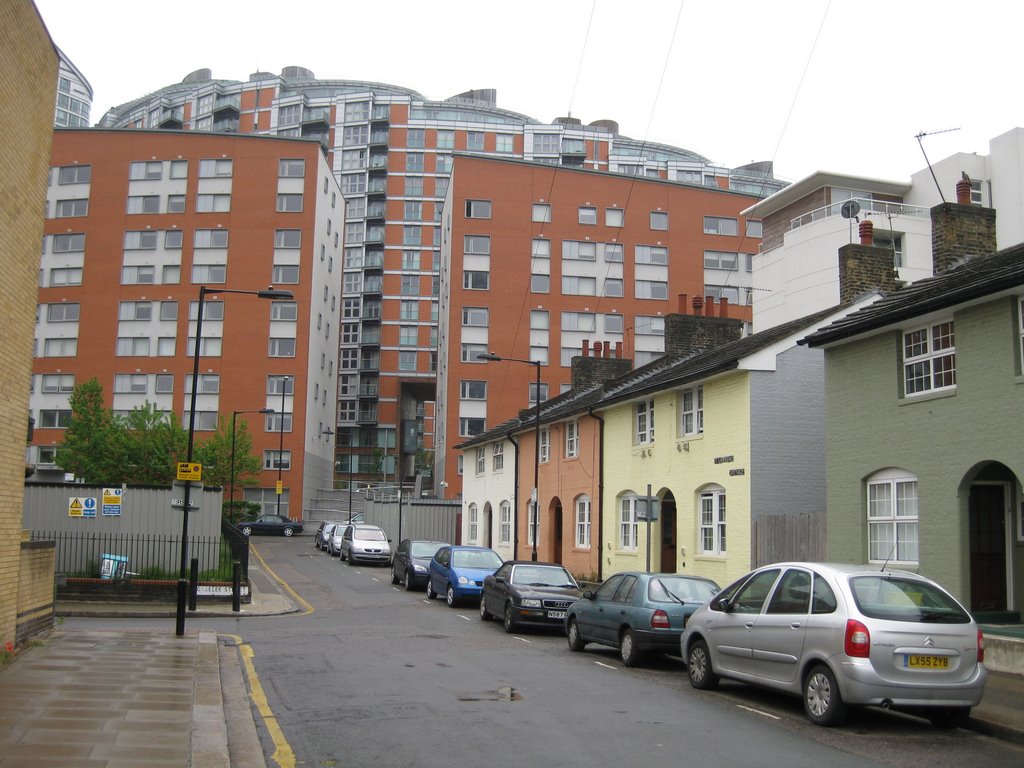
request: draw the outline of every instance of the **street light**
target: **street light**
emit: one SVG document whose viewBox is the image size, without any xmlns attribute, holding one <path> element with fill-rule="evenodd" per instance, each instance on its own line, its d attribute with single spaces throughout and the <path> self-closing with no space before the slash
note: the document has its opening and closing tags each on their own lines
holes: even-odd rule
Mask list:
<svg viewBox="0 0 1024 768">
<path fill-rule="evenodd" d="M 477 360 L 489 362 L 509 361 L 535 366 L 536 378 L 535 401 L 535 450 L 534 485 L 532 493 L 533 517 L 531 522 L 532 534 L 532 551 L 531 560 L 538 561 L 537 544 L 537 533 L 539 522 L 539 477 L 540 455 L 540 410 L 541 362 L 539 361 L 501 356 L 492 352 L 490 353 L 481 353 L 476 356 Z"/>
<path fill-rule="evenodd" d="M 257 413 L 266 415 L 274 412 L 273 409 L 265 408 L 257 410 L 248 410 L 232 411 L 231 432 L 232 432 L 231 447 L 230 478 L 229 517 L 233 517 L 233 513 L 235 470 L 236 419 L 237 415 L 242 414 L 246 414 Z"/>
<path fill-rule="evenodd" d="M 193 456 L 197 391 L 204 305 L 207 294 L 239 294 L 254 295 L 261 299 L 278 300 L 290 300 L 295 298 L 290 291 L 270 288 L 256 291 L 221 289 L 212 289 L 200 285 L 197 311 L 195 340 L 193 356 L 193 366 L 186 461 L 191 465 Z M 187 573 L 188 557 L 187 544 L 191 486 L 191 480 L 184 480 L 183 515 L 179 578 L 177 586 L 176 635 L 183 636 L 185 632 L 185 616 L 187 597 Z"/>
<path fill-rule="evenodd" d="M 283 444 L 284 430 L 285 408 L 285 397 L 288 381 L 294 378 L 288 375 L 281 376 L 281 404 L 279 430 L 279 451 L 277 459 L 278 475 L 276 491 L 277 495 L 276 512 L 279 517 L 281 514 L 281 498 L 283 494 L 282 467 L 283 469 Z"/>
</svg>

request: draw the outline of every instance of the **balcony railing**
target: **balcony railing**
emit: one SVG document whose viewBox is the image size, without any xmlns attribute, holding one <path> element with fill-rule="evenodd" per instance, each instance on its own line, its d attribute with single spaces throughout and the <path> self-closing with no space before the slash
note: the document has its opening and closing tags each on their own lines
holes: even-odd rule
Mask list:
<svg viewBox="0 0 1024 768">
<path fill-rule="evenodd" d="M 902 216 L 918 218 L 928 218 L 930 214 L 928 209 L 918 206 L 912 206 L 902 203 L 875 200 L 868 198 L 852 198 L 860 207 L 859 217 L 869 213 L 886 216 Z M 843 200 L 814 210 L 795 218 L 790 221 L 790 231 L 814 222 L 841 215 L 842 206 L 851 200 Z"/>
</svg>

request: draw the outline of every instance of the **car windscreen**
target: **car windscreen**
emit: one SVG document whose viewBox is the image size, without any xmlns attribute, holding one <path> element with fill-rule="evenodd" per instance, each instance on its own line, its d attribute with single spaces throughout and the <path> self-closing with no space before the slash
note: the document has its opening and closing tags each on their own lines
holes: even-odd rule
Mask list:
<svg viewBox="0 0 1024 768">
<path fill-rule="evenodd" d="M 386 540 L 386 537 L 382 530 L 371 528 L 356 528 L 353 532 L 353 538 L 360 540 L 377 541 L 381 541 Z"/>
<path fill-rule="evenodd" d="M 648 587 L 648 597 L 651 601 L 660 602 L 666 602 L 703 603 L 709 601 L 718 591 L 718 587 L 712 582 L 682 577 L 661 576 L 650 580 Z"/>
<path fill-rule="evenodd" d="M 412 558 L 432 558 L 443 544 L 431 542 L 412 542 L 410 552 Z"/>
<path fill-rule="evenodd" d="M 564 568 L 527 565 L 515 566 L 512 575 L 512 583 L 520 585 L 564 587 L 572 587 L 576 586 L 572 577 Z"/>
<path fill-rule="evenodd" d="M 454 550 L 452 554 L 452 567 L 461 568 L 494 569 L 500 567 L 503 561 L 495 552 L 486 550 Z"/>
<path fill-rule="evenodd" d="M 897 621 L 935 623 L 967 623 L 971 621 L 969 614 L 952 598 L 942 590 L 929 582 L 882 573 L 876 575 L 858 575 L 850 578 L 851 591 L 858 608 L 866 617 Z"/>
</svg>

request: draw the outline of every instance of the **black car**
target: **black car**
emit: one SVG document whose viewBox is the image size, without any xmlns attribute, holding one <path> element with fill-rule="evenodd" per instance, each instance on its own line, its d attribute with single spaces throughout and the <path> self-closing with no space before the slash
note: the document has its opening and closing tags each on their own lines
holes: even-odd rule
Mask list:
<svg viewBox="0 0 1024 768">
<path fill-rule="evenodd" d="M 447 543 L 437 541 L 404 539 L 394 553 L 392 561 L 391 580 L 392 584 L 402 584 L 407 591 L 424 588 L 429 577 L 429 563 L 438 550 Z"/>
<path fill-rule="evenodd" d="M 501 616 L 506 632 L 513 632 L 520 625 L 563 627 L 568 607 L 581 597 L 580 587 L 570 573 L 560 564 L 528 561 L 507 561 L 494 573 L 484 580 L 480 605 L 480 618 L 485 621 L 494 616 Z"/>
<path fill-rule="evenodd" d="M 247 536 L 254 534 L 277 534 L 289 537 L 304 530 L 301 522 L 297 522 L 283 516 L 274 514 L 267 514 L 250 521 L 242 521 L 237 526 L 242 533 Z"/>
</svg>

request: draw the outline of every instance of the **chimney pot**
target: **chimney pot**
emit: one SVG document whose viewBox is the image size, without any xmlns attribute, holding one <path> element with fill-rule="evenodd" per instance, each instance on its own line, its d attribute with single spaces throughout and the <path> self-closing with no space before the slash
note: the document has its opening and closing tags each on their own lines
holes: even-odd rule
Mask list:
<svg viewBox="0 0 1024 768">
<path fill-rule="evenodd" d="M 971 183 L 969 180 L 963 179 L 956 183 L 956 200 L 959 205 L 971 205 Z"/>
<path fill-rule="evenodd" d="M 724 296 L 719 299 L 719 316 L 724 318 L 728 316 L 729 305 L 729 301 L 727 297 Z"/>
<path fill-rule="evenodd" d="M 604 357 L 609 358 L 611 357 L 611 341 L 603 341 L 603 347 Z"/>
<path fill-rule="evenodd" d="M 715 317 L 715 300 L 714 296 L 705 296 L 704 312 L 705 316 L 710 317 Z"/>
<path fill-rule="evenodd" d="M 595 342 L 593 347 L 594 357 L 598 358 L 602 358 L 602 346 L 600 342 Z"/>
<path fill-rule="evenodd" d="M 699 296 L 694 296 L 691 301 L 693 309 L 693 315 L 699 316 L 703 314 L 703 307 L 704 301 L 703 297 Z"/>
<path fill-rule="evenodd" d="M 873 222 L 866 220 L 859 223 L 859 236 L 861 245 L 865 245 L 869 246 L 873 245 Z"/>
<path fill-rule="evenodd" d="M 590 355 L 590 343 L 589 339 L 584 339 L 582 343 L 582 356 L 586 357 Z"/>
<path fill-rule="evenodd" d="M 683 315 L 687 314 L 688 309 L 687 304 L 688 295 L 684 293 L 678 295 L 678 313 Z"/>
<path fill-rule="evenodd" d="M 617 341 L 615 345 L 615 354 L 616 358 L 621 359 L 623 354 L 623 344 L 621 341 Z"/>
</svg>

